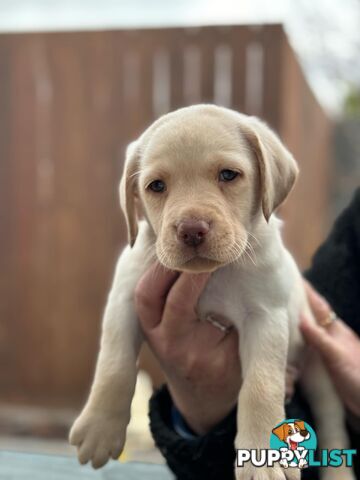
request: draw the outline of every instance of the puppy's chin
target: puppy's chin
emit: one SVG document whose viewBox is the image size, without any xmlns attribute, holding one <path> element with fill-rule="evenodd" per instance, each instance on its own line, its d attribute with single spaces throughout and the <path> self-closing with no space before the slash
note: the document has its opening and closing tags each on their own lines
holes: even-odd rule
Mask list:
<svg viewBox="0 0 360 480">
<path fill-rule="evenodd" d="M 201 273 L 212 272 L 224 265 L 217 261 L 201 257 L 195 257 L 181 265 L 178 269 L 185 272 L 194 273 Z"/>
<path fill-rule="evenodd" d="M 224 265 L 222 262 L 207 258 L 199 256 L 195 256 L 187 260 L 171 261 L 167 261 L 167 259 L 161 258 L 163 259 L 158 258 L 161 264 L 168 269 L 182 272 L 195 273 L 203 273 L 212 272 Z"/>
</svg>

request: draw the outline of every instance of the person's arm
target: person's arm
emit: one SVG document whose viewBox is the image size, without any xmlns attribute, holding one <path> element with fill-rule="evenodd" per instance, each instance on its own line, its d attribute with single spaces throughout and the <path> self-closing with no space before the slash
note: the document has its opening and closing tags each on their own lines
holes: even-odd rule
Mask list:
<svg viewBox="0 0 360 480">
<path fill-rule="evenodd" d="M 217 391 L 218 396 L 209 411 L 206 397 L 211 384 L 213 389 L 220 383 L 214 375 L 207 383 L 196 377 L 198 387 L 192 397 L 193 385 L 185 402 L 184 414 L 178 411 L 168 390 L 165 386 L 152 397 L 150 405 L 150 424 L 152 432 L 158 446 L 163 453 L 169 465 L 179 478 L 199 478 L 200 472 L 208 471 L 209 478 L 218 478 L 220 472 L 228 472 L 222 478 L 233 478 L 232 466 L 235 454 L 233 444 L 236 431 L 236 423 L 235 408 L 223 419 L 223 405 L 230 392 Z M 360 395 L 360 379 L 358 366 L 360 362 L 360 344 L 357 335 L 339 319 L 326 329 L 313 325 L 303 318 L 302 329 L 308 342 L 320 351 L 343 401 L 355 418 L 358 413 L 358 399 Z M 191 383 L 183 368 L 189 355 L 193 353 L 194 342 L 181 335 L 177 344 L 171 344 L 175 354 L 187 347 L 187 352 L 183 351 L 177 362 L 171 363 L 171 357 L 165 354 L 161 359 L 170 377 L 170 384 L 176 376 L 177 389 L 186 390 Z M 328 317 L 331 310 L 328 303 L 309 285 L 307 286 L 308 298 L 314 315 L 319 324 Z M 311 413 L 301 393 L 297 391 L 293 399 L 287 406 L 287 418 L 302 418 L 312 424 Z M 157 355 L 164 347 L 159 347 L 163 338 L 158 331 L 151 331 L 151 344 Z M 189 311 L 183 311 L 184 318 L 193 322 L 196 330 L 203 327 Z M 206 343 L 197 349 L 199 362 L 207 360 L 203 356 L 204 347 L 211 350 L 211 343 Z M 355 425 L 351 425 L 350 432 L 352 436 L 353 448 L 358 448 Z M 311 468 L 302 478 L 316 479 L 316 473 Z M 193 338 L 197 338 L 192 328 L 186 325 L 186 319 L 183 325 L 184 333 L 189 330 Z M 204 422 L 208 411 L 211 425 L 217 417 L 221 421 L 209 428 L 209 422 Z M 204 363 L 198 371 L 204 374 L 209 370 Z M 151 303 L 146 301 L 146 310 L 150 307 L 148 314 L 153 311 Z M 203 421 L 201 428 L 197 419 L 192 421 L 198 415 Z M 288 377 L 288 392 L 291 392 L 291 378 Z M 175 300 L 178 293 L 179 283 L 175 289 Z M 157 326 L 163 321 L 159 314 Z M 154 318 L 149 314 L 149 321 L 154 322 Z M 150 327 L 145 324 L 145 335 Z M 193 292 L 193 301 L 198 293 Z M 148 318 L 143 310 L 142 317 Z M 146 283 L 141 286 L 146 290 Z M 171 314 L 171 321 L 175 321 Z M 145 275 L 144 282 L 148 281 Z"/>
<path fill-rule="evenodd" d="M 320 325 L 315 325 L 303 316 L 301 324 L 301 330 L 307 342 L 320 353 L 332 379 L 339 396 L 343 403 L 346 410 L 347 427 L 352 448 L 360 452 L 360 340 L 358 335 L 340 319 L 337 319 L 325 327 Z M 312 289 L 308 289 L 308 295 L 316 320 L 321 324 L 323 319 L 327 319 L 331 310 L 327 302 Z M 358 460 L 355 465 L 355 470 L 357 469 L 357 479 L 360 475 L 359 467 L 360 461 Z"/>
<path fill-rule="evenodd" d="M 360 187 L 356 192 L 351 203 L 337 219 L 327 239 L 319 248 L 313 257 L 311 266 L 304 275 L 310 283 L 329 303 L 338 316 L 359 335 L 360 331 L 360 215 Z"/>
<path fill-rule="evenodd" d="M 201 479 L 212 480 L 234 480 L 234 466 L 235 456 L 234 443 L 236 432 L 236 407 L 214 427 L 205 434 L 200 436 L 187 425 L 187 429 L 192 433 L 192 439 L 175 429 L 173 415 L 174 404 L 166 384 L 161 389 L 154 393 L 150 401 L 150 409 L 149 414 L 151 431 L 156 444 L 176 478 L 180 480 L 197 480 Z"/>
<path fill-rule="evenodd" d="M 360 425 L 360 339 L 358 335 L 339 318 L 335 319 L 329 324 L 324 323 L 333 313 L 331 308 L 324 298 L 319 295 L 308 283 L 307 286 L 307 295 L 314 315 L 318 323 L 314 324 L 304 315 L 301 320 L 301 330 L 305 338 L 306 342 L 318 351 L 322 357 L 331 377 L 338 394 L 347 410 L 353 419 L 357 419 L 357 424 Z"/>
<path fill-rule="evenodd" d="M 154 265 L 143 277 L 136 290 L 136 304 L 143 331 L 151 348 L 160 362 L 166 377 L 167 385 L 154 394 L 150 402 L 150 427 L 156 443 L 176 477 L 183 480 L 207 478 L 209 480 L 222 478 L 233 480 L 233 467 L 235 456 L 233 445 L 236 431 L 236 404 L 241 375 L 237 348 L 238 338 L 235 330 L 226 334 L 208 322 L 199 322 L 195 310 L 198 299 L 207 280 L 207 275 L 176 274 L 165 270 L 158 265 Z M 182 430 L 178 430 L 175 426 L 177 415 L 182 424 Z"/>
<path fill-rule="evenodd" d="M 207 280 L 207 275 L 180 275 L 167 271 L 156 264 L 143 276 L 136 290 L 136 305 L 143 331 L 150 346 L 161 364 L 168 384 L 153 395 L 150 404 L 150 426 L 155 441 L 173 472 L 181 479 L 200 479 L 198 478 L 233 480 L 233 466 L 235 458 L 234 442 L 236 431 L 236 405 L 241 375 L 238 353 L 238 336 L 236 331 L 223 331 L 210 322 L 199 322 L 195 311 L 198 299 Z M 288 382 L 287 394 L 292 395 L 293 382 Z"/>
<path fill-rule="evenodd" d="M 218 375 L 214 375 L 217 355 L 211 355 L 219 340 L 210 338 L 219 334 L 213 326 L 197 322 L 193 311 L 186 310 L 186 305 L 194 307 L 202 288 L 197 289 L 197 295 L 191 295 L 185 283 L 174 283 L 176 277 L 162 288 L 161 301 L 157 300 L 159 296 L 159 277 L 153 274 L 144 277 L 138 288 L 137 304 L 141 308 L 138 312 L 144 331 L 155 354 L 160 360 L 164 368 L 170 368 L 173 374 L 167 375 L 167 382 L 170 387 L 171 397 L 166 388 L 154 395 L 150 407 L 150 424 L 154 438 L 171 468 L 180 479 L 202 478 L 198 472 L 203 472 L 207 479 L 219 478 L 219 471 L 223 472 L 221 478 L 231 478 L 232 468 L 234 455 L 233 444 L 235 433 L 235 420 L 234 407 L 236 400 L 235 392 L 222 389 L 224 379 Z M 306 273 L 309 279 L 323 293 L 328 281 L 332 287 L 327 292 L 327 298 L 332 304 L 332 298 L 339 299 L 336 278 L 345 282 L 345 291 L 340 292 L 340 297 L 347 305 L 353 327 L 359 331 L 359 325 L 353 322 L 356 317 L 359 321 L 360 294 L 354 295 L 350 288 L 358 288 L 360 273 L 353 264 L 359 266 L 358 247 L 360 243 L 360 230 L 354 213 L 359 211 L 360 191 L 351 207 L 344 212 L 335 225 L 333 232 L 321 248 L 315 258 L 313 267 Z M 184 328 L 183 333 L 180 337 L 170 336 L 159 325 L 164 321 L 162 317 L 167 295 L 172 288 L 176 288 L 170 304 L 171 321 L 166 324 L 171 325 L 181 322 Z M 195 435 L 203 434 L 191 441 L 183 437 L 175 431 L 171 414 L 174 403 L 179 406 L 182 415 Z M 296 393 L 296 401 L 291 403 L 288 410 L 289 418 L 302 417 L 304 403 Z M 328 270 L 322 278 L 321 269 L 333 260 L 334 254 L 336 258 L 342 257 L 344 280 L 336 269 Z M 207 328 L 206 342 L 200 341 L 195 326 Z M 188 367 L 196 360 L 196 375 L 189 375 Z M 207 406 L 212 404 L 210 411 L 210 421 L 205 421 L 207 414 Z M 226 348 L 225 357 L 234 355 L 230 348 Z M 177 297 L 176 291 L 185 287 L 185 293 Z M 193 413 L 200 410 L 201 424 Z M 341 310 L 335 306 L 337 313 L 347 320 Z M 168 357 L 166 352 L 172 352 L 178 355 Z M 190 336 L 185 335 L 190 322 Z M 229 367 L 226 374 L 230 375 L 234 369 Z M 175 298 L 180 299 L 180 310 Z M 348 262 L 352 265 L 347 271 L 346 267 Z M 152 331 L 152 322 L 157 325 Z M 353 436 L 353 443 L 359 439 Z M 324 277 L 324 283 L 318 281 Z M 227 377 L 227 382 L 231 382 L 231 378 Z M 174 384 L 174 376 L 178 377 Z M 216 417 L 219 423 L 215 424 Z"/>
<path fill-rule="evenodd" d="M 337 219 L 331 232 L 324 244 L 319 248 L 314 256 L 311 267 L 304 275 L 311 284 L 329 303 L 335 312 L 356 334 L 360 336 L 360 195 L 360 188 L 358 188 L 351 203 Z M 359 416 L 351 409 L 348 413 L 348 419 L 347 424 L 352 447 L 360 451 L 360 443 Z M 317 348 L 324 351 L 331 338 L 326 337 L 326 332 L 319 330 L 311 330 L 306 324 L 303 328 L 303 332 L 310 342 L 317 343 Z M 360 478 L 360 463 L 359 458 L 355 465 L 356 478 Z M 348 370 L 351 376 L 359 372 L 359 362 L 354 369 Z M 341 335 L 340 342 L 344 338 L 337 325 L 336 330 Z M 348 391 L 346 385 L 344 389 L 338 386 L 338 391 Z M 355 383 L 349 392 L 354 392 Z M 359 405 L 355 406 L 357 413 Z M 334 380 L 337 385 L 338 380 Z"/>
<path fill-rule="evenodd" d="M 199 321 L 196 311 L 196 306 L 201 293 L 209 277 L 208 274 L 179 274 L 167 271 L 158 264 L 154 264 L 144 275 L 138 285 L 135 294 L 137 311 L 143 331 L 150 347 L 159 361 L 165 375 L 168 387 L 175 405 L 192 428 L 198 434 L 205 434 L 228 414 L 236 405 L 241 376 L 238 354 L 238 336 L 235 329 L 229 332 L 222 331 L 206 321 Z"/>
</svg>

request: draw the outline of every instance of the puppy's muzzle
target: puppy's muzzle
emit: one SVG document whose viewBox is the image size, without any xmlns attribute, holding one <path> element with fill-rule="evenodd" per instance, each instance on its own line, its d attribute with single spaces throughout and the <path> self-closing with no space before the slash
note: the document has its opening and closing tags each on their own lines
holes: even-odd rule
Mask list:
<svg viewBox="0 0 360 480">
<path fill-rule="evenodd" d="M 203 220 L 188 219 L 180 222 L 177 227 L 177 237 L 180 242 L 188 246 L 192 247 L 196 247 L 203 243 L 207 234 L 210 230 L 210 226 L 209 223 Z"/>
</svg>

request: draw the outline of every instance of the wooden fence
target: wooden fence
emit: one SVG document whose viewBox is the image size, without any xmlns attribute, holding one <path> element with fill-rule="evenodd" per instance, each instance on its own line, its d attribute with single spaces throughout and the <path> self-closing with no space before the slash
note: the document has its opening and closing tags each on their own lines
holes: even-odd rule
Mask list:
<svg viewBox="0 0 360 480">
<path fill-rule="evenodd" d="M 286 240 L 303 267 L 323 237 L 326 227 L 330 124 L 310 90 L 280 25 L 134 30 L 98 32 L 21 34 L 0 35 L 0 396 L 0 400 L 62 406 L 77 404 L 88 388 L 93 370 L 99 335 L 100 321 L 116 258 L 126 238 L 124 224 L 118 203 L 117 186 L 122 171 L 124 146 L 156 117 L 177 107 L 202 102 L 213 102 L 264 118 L 277 130 L 299 161 L 302 173 L 298 186 L 284 210 L 287 220 L 285 231 Z"/>
</svg>

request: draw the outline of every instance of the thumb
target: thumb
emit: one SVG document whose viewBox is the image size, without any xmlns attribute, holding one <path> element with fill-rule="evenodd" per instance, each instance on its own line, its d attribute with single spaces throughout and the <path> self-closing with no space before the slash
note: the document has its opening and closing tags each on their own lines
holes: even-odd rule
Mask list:
<svg viewBox="0 0 360 480">
<path fill-rule="evenodd" d="M 175 335 L 183 331 L 188 331 L 189 327 L 189 323 L 191 323 L 197 318 L 196 313 L 196 307 L 200 296 L 209 278 L 210 274 L 206 273 L 194 274 L 182 273 L 171 288 L 166 300 L 162 322 L 162 328 L 170 334 Z"/>
<path fill-rule="evenodd" d="M 157 263 L 154 263 L 144 274 L 139 281 L 135 291 L 135 307 L 142 327 L 145 333 L 149 333 L 153 329 L 158 326 L 161 321 L 162 314 L 166 299 L 168 293 L 178 276 L 178 274 L 163 268 Z"/>
</svg>

